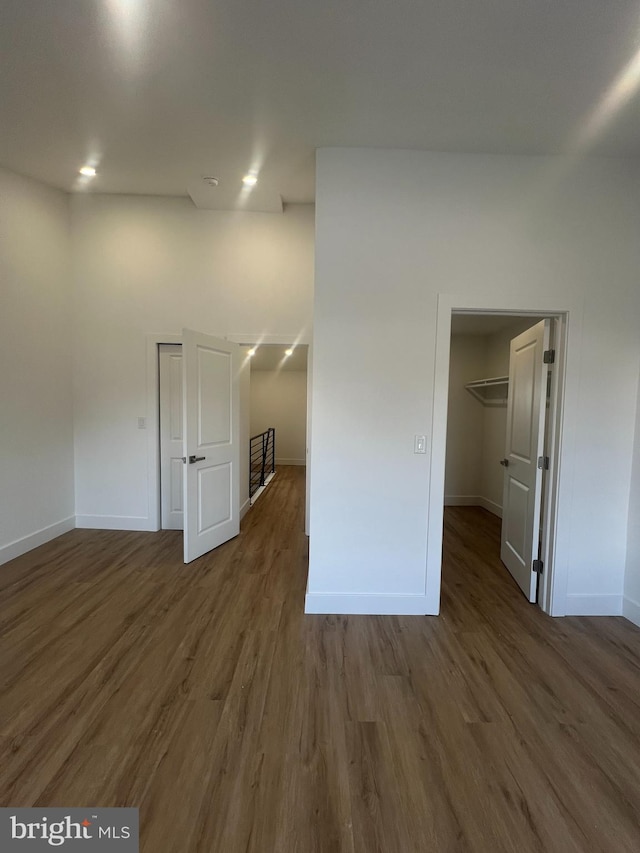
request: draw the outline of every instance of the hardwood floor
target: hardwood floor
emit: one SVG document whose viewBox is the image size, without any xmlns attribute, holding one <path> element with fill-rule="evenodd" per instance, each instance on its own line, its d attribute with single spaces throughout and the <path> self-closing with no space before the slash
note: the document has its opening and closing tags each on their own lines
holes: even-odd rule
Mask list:
<svg viewBox="0 0 640 853">
<path fill-rule="evenodd" d="M 442 615 L 438 618 L 303 616 L 307 555 L 303 525 L 304 471 L 284 467 L 244 522 L 240 537 L 185 568 L 181 561 L 181 535 L 75 530 L 1 568 L 0 806 L 139 806 L 144 853 L 329 853 L 439 853 L 447 851 L 535 851 L 623 853 L 640 849 L 640 630 L 621 618 L 549 618 L 527 603 L 497 558 L 498 525 L 484 509 L 447 509 Z"/>
</svg>

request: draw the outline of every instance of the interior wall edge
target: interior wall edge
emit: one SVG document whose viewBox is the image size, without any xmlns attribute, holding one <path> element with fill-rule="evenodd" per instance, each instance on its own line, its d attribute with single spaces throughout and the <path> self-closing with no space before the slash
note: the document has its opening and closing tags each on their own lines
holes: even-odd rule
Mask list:
<svg viewBox="0 0 640 853">
<path fill-rule="evenodd" d="M 622 605 L 622 615 L 631 622 L 640 627 L 640 603 L 624 595 Z"/>
</svg>

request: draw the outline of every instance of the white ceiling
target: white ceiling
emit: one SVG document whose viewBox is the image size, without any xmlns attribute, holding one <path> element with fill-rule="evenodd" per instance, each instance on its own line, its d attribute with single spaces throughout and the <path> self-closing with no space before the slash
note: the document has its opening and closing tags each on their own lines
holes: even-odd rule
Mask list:
<svg viewBox="0 0 640 853">
<path fill-rule="evenodd" d="M 288 345 L 270 344 L 262 344 L 255 347 L 256 351 L 251 360 L 251 371 L 307 371 L 307 365 L 308 345 L 296 345 L 293 352 L 290 356 L 286 356 L 285 351 L 289 348 Z M 249 347 L 242 347 L 244 353 L 248 352 Z"/>
<path fill-rule="evenodd" d="M 90 191 L 185 195 L 206 174 L 220 178 L 220 187 L 205 193 L 198 205 L 217 208 L 280 209 L 280 202 L 312 202 L 314 197 L 314 149 L 323 146 L 364 146 L 495 153 L 587 153 L 640 156 L 640 5 L 632 0 L 245 0 L 3 0 L 0 10 L 0 164 L 70 191 L 77 186 L 77 170 L 87 159 L 96 162 L 99 176 L 90 182 Z M 256 189 L 242 196 L 240 178 L 253 168 L 261 177 Z"/>
</svg>

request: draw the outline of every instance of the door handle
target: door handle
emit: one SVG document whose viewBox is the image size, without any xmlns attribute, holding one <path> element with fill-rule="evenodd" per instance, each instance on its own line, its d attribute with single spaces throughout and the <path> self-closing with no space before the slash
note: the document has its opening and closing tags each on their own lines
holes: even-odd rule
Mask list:
<svg viewBox="0 0 640 853">
<path fill-rule="evenodd" d="M 505 467 L 505 468 L 509 466 L 509 462 L 508 458 L 507 458 L 500 460 L 499 464 Z"/>
<path fill-rule="evenodd" d="M 189 464 L 193 464 L 199 461 L 205 460 L 206 456 L 202 456 L 190 455 L 189 458 Z"/>
</svg>

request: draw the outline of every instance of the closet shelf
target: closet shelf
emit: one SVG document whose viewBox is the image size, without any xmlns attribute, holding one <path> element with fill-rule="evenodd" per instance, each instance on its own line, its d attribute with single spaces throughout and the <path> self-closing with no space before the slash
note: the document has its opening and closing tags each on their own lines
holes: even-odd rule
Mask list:
<svg viewBox="0 0 640 853">
<path fill-rule="evenodd" d="M 489 406 L 498 407 L 507 405 L 508 389 L 508 376 L 499 377 L 475 380 L 466 384 L 465 388 L 477 399 L 485 406 Z"/>
</svg>

